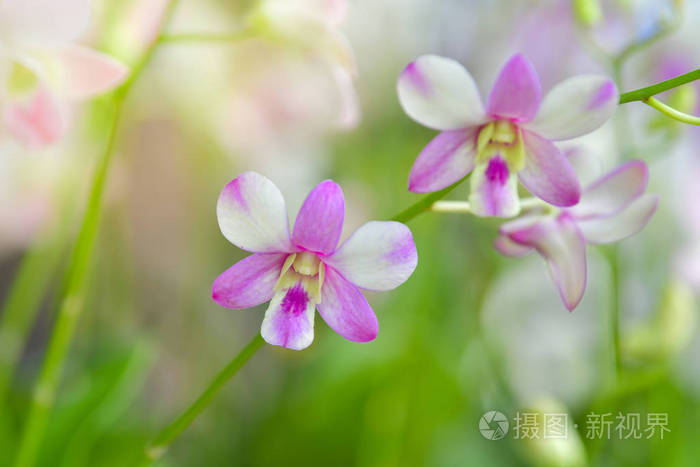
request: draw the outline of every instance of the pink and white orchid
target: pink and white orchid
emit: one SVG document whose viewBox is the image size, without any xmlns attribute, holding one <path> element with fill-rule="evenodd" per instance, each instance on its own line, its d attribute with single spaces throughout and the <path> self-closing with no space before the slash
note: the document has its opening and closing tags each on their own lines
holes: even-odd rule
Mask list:
<svg viewBox="0 0 700 467">
<path fill-rule="evenodd" d="M 5 83 L 0 89 L 4 102 L 3 116 L 6 128 L 19 140 L 30 146 L 42 146 L 55 142 L 64 132 L 66 128 L 62 104 L 75 99 L 87 98 L 106 91 L 120 84 L 127 75 L 127 68 L 115 59 L 85 47 L 72 44 L 88 27 L 90 12 L 89 0 L 3 0 L 0 5 L 0 72 Z"/>
<path fill-rule="evenodd" d="M 618 90 L 611 79 L 597 75 L 582 75 L 570 78 L 555 86 L 543 100 L 538 76 L 532 64 L 521 54 L 516 54 L 502 68 L 491 91 L 485 111 L 475 82 L 467 70 L 454 60 L 434 55 L 422 56 L 407 66 L 399 77 L 397 87 L 401 104 L 408 115 L 422 125 L 441 131 L 423 150 L 412 167 L 409 179 L 409 190 L 418 193 L 438 191 L 459 180 L 472 171 L 470 203 L 475 214 L 482 216 L 513 217 L 521 210 L 517 189 L 518 180 L 534 195 L 551 204 L 562 207 L 576 205 L 580 196 L 580 183 L 570 163 L 553 142 L 577 137 L 595 130 L 608 120 L 615 110 L 618 102 Z"/>
<path fill-rule="evenodd" d="M 635 160 L 623 164 L 591 184 L 583 191 L 580 202 L 575 206 L 563 209 L 554 209 L 548 213 L 542 209 L 501 225 L 500 234 L 494 245 L 503 255 L 515 257 L 521 256 L 535 250 L 546 259 L 550 274 L 558 289 L 565 306 L 570 310 L 576 308 L 582 298 L 586 285 L 586 243 L 599 244 L 616 242 L 641 231 L 649 221 L 656 210 L 658 199 L 656 195 L 644 194 L 648 180 L 648 169 L 644 162 Z"/>
<path fill-rule="evenodd" d="M 411 231 L 402 223 L 373 221 L 365 224 L 339 246 L 345 211 L 343 192 L 335 182 L 327 179 L 312 190 L 301 207 L 291 235 L 284 198 L 279 190 L 269 179 L 255 172 L 246 172 L 227 184 L 218 199 L 217 214 L 222 233 L 233 244 L 254 254 L 237 263 L 219 276 L 213 284 L 212 297 L 219 304 L 227 308 L 242 309 L 270 301 L 262 326 L 261 334 L 268 343 L 298 350 L 306 348 L 313 340 L 315 307 L 332 329 L 348 340 L 362 342 L 372 341 L 378 333 L 378 320 L 360 289 L 383 291 L 393 289 L 409 278 L 417 264 L 417 254 Z"/>
</svg>

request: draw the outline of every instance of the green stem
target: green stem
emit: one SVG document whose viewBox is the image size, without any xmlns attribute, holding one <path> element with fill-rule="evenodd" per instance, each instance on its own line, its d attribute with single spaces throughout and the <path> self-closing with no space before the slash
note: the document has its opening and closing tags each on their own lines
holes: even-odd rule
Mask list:
<svg viewBox="0 0 700 467">
<path fill-rule="evenodd" d="M 613 369 L 616 381 L 619 383 L 622 371 L 622 364 L 620 340 L 620 324 L 621 280 L 619 259 L 619 255 L 617 247 L 613 247 L 607 256 L 611 273 L 611 310 L 610 317 L 611 341 L 613 361 Z"/>
<path fill-rule="evenodd" d="M 149 465 L 164 454 L 169 446 L 195 419 L 211 402 L 219 391 L 250 359 L 262 346 L 264 342 L 260 335 L 256 335 L 250 343 L 241 350 L 220 372 L 194 403 L 169 425 L 159 432 L 146 447 L 141 465 Z M 441 199 L 469 177 L 468 175 L 457 182 L 440 191 L 428 195 L 392 218 L 393 221 L 406 222 L 430 209 L 433 203 Z"/>
<path fill-rule="evenodd" d="M 695 116 L 687 114 L 683 112 L 677 110 L 658 100 L 653 97 L 649 97 L 643 101 L 643 102 L 662 113 L 669 117 L 684 123 L 695 125 L 700 125 L 700 117 Z"/>
<path fill-rule="evenodd" d="M 619 104 L 623 104 L 636 101 L 644 101 L 656 95 L 669 90 L 700 79 L 700 69 L 695 70 L 649 86 L 620 94 Z"/>
<path fill-rule="evenodd" d="M 430 209 L 435 202 L 443 198 L 469 177 L 470 174 L 453 184 L 439 191 L 430 194 L 424 197 L 398 214 L 394 216 L 391 220 L 404 223 L 412 219 L 422 213 Z"/>
<path fill-rule="evenodd" d="M 46 427 L 66 357 L 82 308 L 90 261 L 96 241 L 106 180 L 115 146 L 116 133 L 123 104 L 135 80 L 152 57 L 159 42 L 155 41 L 145 52 L 140 60 L 133 69 L 130 78 L 114 93 L 112 123 L 108 131 L 107 144 L 95 170 L 87 206 L 76 242 L 71 256 L 66 276 L 65 286 L 42 368 L 36 385 L 23 431 L 14 465 L 18 467 L 31 467 L 35 462 L 42 437 Z M 164 20 L 165 25 L 178 1 L 174 0 L 169 4 Z"/>
<path fill-rule="evenodd" d="M 63 364 L 81 311 L 87 272 L 98 229 L 100 209 L 107 172 L 110 164 L 119 108 L 117 103 L 115 110 L 115 116 L 109 132 L 107 147 L 96 169 L 88 203 L 81 227 L 71 258 L 66 278 L 66 285 L 43 365 L 34 391 L 29 414 L 25 424 L 15 464 L 16 467 L 28 467 L 33 465 L 54 399 Z"/>
<path fill-rule="evenodd" d="M 191 406 L 187 408 L 184 412 L 152 439 L 145 451 L 147 465 L 161 457 L 176 437 L 189 426 L 198 415 L 208 406 L 219 391 L 248 361 L 265 343 L 261 336 L 257 334 L 218 374 Z"/>
</svg>

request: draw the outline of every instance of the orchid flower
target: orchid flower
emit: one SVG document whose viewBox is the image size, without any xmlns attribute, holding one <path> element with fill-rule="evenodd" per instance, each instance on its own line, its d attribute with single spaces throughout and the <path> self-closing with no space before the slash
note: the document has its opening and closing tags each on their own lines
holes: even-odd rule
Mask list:
<svg viewBox="0 0 700 467">
<path fill-rule="evenodd" d="M 417 264 L 417 254 L 411 231 L 402 223 L 373 221 L 365 224 L 338 247 L 345 213 L 343 191 L 334 181 L 327 180 L 316 186 L 304 201 L 290 236 L 285 200 L 280 191 L 269 179 L 255 172 L 246 172 L 227 184 L 218 199 L 217 214 L 222 233 L 233 244 L 254 254 L 237 263 L 219 276 L 213 284 L 212 297 L 219 305 L 234 309 L 248 308 L 270 301 L 262 325 L 261 334 L 268 343 L 298 350 L 306 348 L 313 340 L 315 307 L 332 329 L 348 340 L 362 342 L 372 341 L 378 333 L 378 320 L 360 289 L 383 291 L 393 289 L 409 278 Z"/>
<path fill-rule="evenodd" d="M 354 81 L 357 75 L 357 66 L 352 48 L 347 38 L 339 28 L 347 16 L 349 8 L 349 0 L 265 0 L 260 7 L 260 13 L 265 22 L 271 26 L 274 31 L 284 36 L 286 42 L 299 45 L 310 50 L 327 66 L 329 75 L 334 81 L 342 106 L 338 115 L 334 122 L 339 128 L 352 128 L 358 124 L 360 117 L 359 101 Z"/>
<path fill-rule="evenodd" d="M 0 88 L 5 104 L 3 115 L 6 128 L 19 140 L 30 146 L 43 146 L 54 142 L 61 137 L 66 128 L 61 104 L 70 100 L 90 97 L 116 87 L 126 76 L 127 68 L 115 59 L 85 47 L 72 44 L 87 28 L 90 14 L 89 0 L 3 0 L 0 4 L 0 72 L 5 83 Z"/>
<path fill-rule="evenodd" d="M 550 274 L 558 289 L 566 307 L 571 311 L 579 304 L 586 286 L 586 243 L 599 244 L 616 242 L 641 231 L 649 221 L 656 210 L 658 199 L 656 195 L 644 194 L 648 180 L 648 170 L 643 161 L 629 161 L 591 184 L 583 191 L 580 202 L 572 207 L 561 209 L 553 208 L 551 212 L 534 212 L 503 224 L 500 229 L 500 235 L 495 242 L 495 246 L 503 255 L 515 257 L 521 256 L 535 250 L 546 259 Z"/>
<path fill-rule="evenodd" d="M 454 60 L 432 55 L 423 56 L 408 65 L 400 75 L 397 86 L 400 102 L 407 114 L 422 125 L 441 131 L 423 150 L 412 167 L 409 179 L 409 190 L 418 193 L 433 192 L 446 187 L 472 172 L 470 203 L 475 215 L 509 217 L 517 215 L 521 209 L 517 189 L 518 179 L 532 194 L 553 205 L 562 207 L 573 206 L 580 200 L 580 186 L 578 178 L 570 163 L 553 142 L 577 137 L 595 130 L 608 120 L 615 110 L 618 102 L 618 92 L 614 82 L 605 76 L 583 75 L 570 78 L 555 86 L 542 101 L 540 82 L 532 64 L 522 54 L 516 54 L 502 68 L 491 91 L 486 109 L 482 105 L 475 82 L 465 68 Z"/>
</svg>

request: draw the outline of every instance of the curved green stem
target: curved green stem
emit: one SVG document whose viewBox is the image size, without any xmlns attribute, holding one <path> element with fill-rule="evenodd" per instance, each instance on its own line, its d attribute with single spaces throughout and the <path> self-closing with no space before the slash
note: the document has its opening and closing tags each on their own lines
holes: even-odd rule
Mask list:
<svg viewBox="0 0 700 467">
<path fill-rule="evenodd" d="M 644 101 L 656 95 L 669 90 L 700 79 L 700 69 L 695 70 L 649 86 L 620 94 L 619 104 L 623 104 L 636 101 Z"/>
<path fill-rule="evenodd" d="M 83 308 L 83 302 L 91 256 L 96 242 L 103 195 L 109 169 L 114 151 L 117 129 L 122 108 L 129 91 L 138 76 L 154 54 L 158 41 L 154 41 L 133 69 L 130 78 L 114 93 L 112 123 L 108 131 L 107 144 L 95 170 L 87 205 L 80 229 L 70 260 L 66 275 L 65 288 L 62 295 L 55 324 L 49 342 L 44 362 L 40 372 L 30 405 L 29 414 L 25 422 L 14 466 L 19 467 L 31 467 L 35 462 L 52 407 L 67 353 L 79 318 Z M 173 0 L 169 5 L 164 21 L 166 23 L 178 1 Z"/>
<path fill-rule="evenodd" d="M 679 111 L 660 101 L 652 97 L 648 97 L 643 102 L 669 117 L 684 123 L 695 125 L 700 125 L 700 117 L 695 116 Z"/>
</svg>

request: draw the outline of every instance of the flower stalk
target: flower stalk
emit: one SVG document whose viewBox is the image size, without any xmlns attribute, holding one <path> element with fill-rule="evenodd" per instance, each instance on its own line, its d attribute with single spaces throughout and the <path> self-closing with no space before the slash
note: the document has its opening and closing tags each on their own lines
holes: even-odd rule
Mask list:
<svg viewBox="0 0 700 467">
<path fill-rule="evenodd" d="M 170 424 L 163 429 L 154 437 L 145 450 L 145 459 L 143 465 L 149 465 L 162 456 L 175 438 L 190 425 L 195 418 L 208 406 L 219 391 L 250 359 L 265 343 L 261 335 L 257 334 L 218 374 L 192 405 L 188 408 Z"/>
<path fill-rule="evenodd" d="M 112 99 L 112 122 L 108 130 L 106 146 L 96 168 L 92 181 L 88 202 L 75 245 L 71 255 L 66 275 L 65 285 L 44 361 L 33 394 L 28 415 L 21 436 L 15 461 L 15 467 L 31 467 L 35 462 L 43 435 L 47 425 L 65 360 L 82 310 L 89 269 L 99 227 L 99 223 L 106 182 L 114 151 L 117 130 L 123 104 L 136 79 L 151 59 L 160 41 L 156 40 L 148 48 L 133 69 L 130 77 L 114 93 Z M 169 4 L 164 16 L 165 25 L 178 2 L 174 0 Z"/>
</svg>

